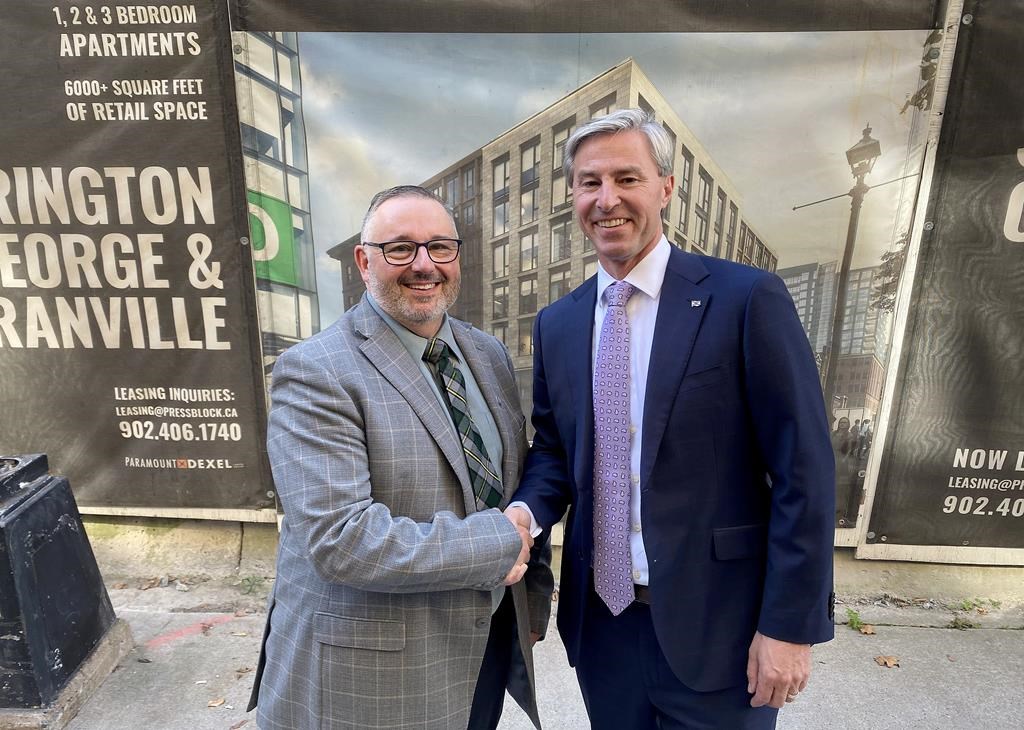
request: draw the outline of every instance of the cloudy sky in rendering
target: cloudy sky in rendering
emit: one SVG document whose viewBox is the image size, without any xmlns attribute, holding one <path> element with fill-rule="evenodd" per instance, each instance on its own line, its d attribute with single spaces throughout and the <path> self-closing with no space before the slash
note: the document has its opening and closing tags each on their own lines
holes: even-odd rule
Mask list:
<svg viewBox="0 0 1024 730">
<path fill-rule="evenodd" d="M 300 33 L 303 108 L 309 152 L 311 201 L 323 327 L 341 314 L 339 266 L 323 252 L 356 232 L 372 193 L 398 183 L 419 183 L 624 60 L 632 57 L 740 191 L 747 217 L 779 259 L 779 267 L 840 259 L 850 213 L 848 196 L 793 212 L 792 207 L 848 192 L 854 183 L 844 154 L 869 122 L 883 152 L 867 182 L 875 185 L 919 171 L 926 115 L 900 112 L 908 96 L 918 89 L 922 45 L 928 30 L 879 32 L 678 34 L 446 34 Z M 870 191 L 864 205 L 853 266 L 873 266 L 906 229 L 917 177 Z"/>
</svg>

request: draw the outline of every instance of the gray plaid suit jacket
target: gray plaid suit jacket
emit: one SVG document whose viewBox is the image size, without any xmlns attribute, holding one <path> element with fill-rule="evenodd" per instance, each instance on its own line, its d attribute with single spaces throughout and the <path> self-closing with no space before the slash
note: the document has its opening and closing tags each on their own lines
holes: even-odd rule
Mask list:
<svg viewBox="0 0 1024 730">
<path fill-rule="evenodd" d="M 364 299 L 329 328 L 283 353 L 274 367 L 267 447 L 283 512 L 275 585 L 270 599 L 268 621 L 250 708 L 258 703 L 257 723 L 264 730 L 404 728 L 465 729 L 490 625 L 491 593 L 513 566 L 522 543 L 514 527 L 496 508 L 477 513 L 460 440 L 441 404 L 397 336 Z M 452 330 L 495 420 L 503 446 L 503 507 L 517 486 L 526 447 L 525 427 L 507 351 L 496 339 L 453 319 Z M 543 635 L 549 615 L 552 580 L 548 565 L 533 561 L 523 584 L 516 585 L 517 615 L 525 617 L 528 592 L 531 628 Z M 523 648 L 532 686 L 532 659 L 528 640 Z M 525 702 L 536 718 L 535 694 L 531 685 Z M 521 645 L 527 629 L 520 623 Z"/>
</svg>

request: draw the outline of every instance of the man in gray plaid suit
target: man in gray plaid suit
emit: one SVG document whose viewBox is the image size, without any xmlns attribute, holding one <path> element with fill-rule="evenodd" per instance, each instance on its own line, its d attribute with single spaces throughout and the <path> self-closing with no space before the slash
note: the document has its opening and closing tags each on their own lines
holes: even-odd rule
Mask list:
<svg viewBox="0 0 1024 730">
<path fill-rule="evenodd" d="M 283 512 L 276 580 L 250 709 L 258 704 L 258 726 L 264 730 L 427 728 L 439 730 L 496 727 L 506 686 L 538 727 L 530 645 L 546 631 L 551 595 L 550 548 L 542 538 L 536 543 L 500 511 L 516 488 L 526 449 L 525 427 L 508 352 L 498 340 L 446 315 L 460 288 L 460 242 L 452 217 L 437 197 L 420 187 L 403 186 L 378 193 L 367 212 L 355 257 L 368 293 L 331 327 L 283 353 L 274 369 L 267 447 Z"/>
</svg>

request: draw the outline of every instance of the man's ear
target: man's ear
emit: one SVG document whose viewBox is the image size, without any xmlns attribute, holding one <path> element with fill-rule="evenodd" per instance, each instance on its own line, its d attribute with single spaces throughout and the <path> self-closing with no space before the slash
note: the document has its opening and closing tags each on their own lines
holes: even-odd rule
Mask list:
<svg viewBox="0 0 1024 730">
<path fill-rule="evenodd" d="M 365 248 L 360 244 L 356 244 L 353 253 L 355 262 L 364 283 L 368 283 L 368 257 Z"/>
<path fill-rule="evenodd" d="M 671 174 L 664 178 L 665 182 L 664 184 L 663 195 L 662 208 L 666 207 L 670 203 L 674 187 L 674 175 Z"/>
</svg>

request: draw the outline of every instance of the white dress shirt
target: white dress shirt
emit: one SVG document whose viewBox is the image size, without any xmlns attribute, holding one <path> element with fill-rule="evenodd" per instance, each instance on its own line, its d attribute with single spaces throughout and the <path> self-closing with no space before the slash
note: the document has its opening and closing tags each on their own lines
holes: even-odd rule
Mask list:
<svg viewBox="0 0 1024 730">
<path fill-rule="evenodd" d="M 636 584 L 649 585 L 648 561 L 642 537 L 640 472 L 644 409 L 648 372 L 661 291 L 671 250 L 667 240 L 663 235 L 658 243 L 623 279 L 636 289 L 626 304 L 626 312 L 630 327 L 630 421 L 631 523 L 630 546 L 633 579 Z M 603 292 L 616 281 L 599 263 L 597 273 L 597 298 L 593 320 L 592 373 L 598 347 L 601 329 L 607 308 Z M 531 532 L 534 537 L 542 531 L 524 502 L 514 502 L 511 506 L 522 506 L 531 516 Z"/>
<path fill-rule="evenodd" d="M 670 254 L 670 245 L 663 235 L 658 244 L 623 278 L 636 289 L 625 306 L 630 328 L 630 450 L 631 497 L 630 502 L 631 523 L 630 548 L 633 582 L 643 585 L 649 585 L 647 556 L 642 537 L 640 476 L 644 410 L 648 372 L 661 291 Z M 591 373 L 595 362 L 601 329 L 607 309 L 604 292 L 616 280 L 599 264 L 597 274 L 597 301 L 595 307 Z"/>
</svg>

